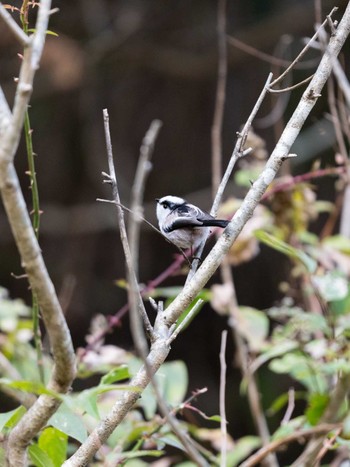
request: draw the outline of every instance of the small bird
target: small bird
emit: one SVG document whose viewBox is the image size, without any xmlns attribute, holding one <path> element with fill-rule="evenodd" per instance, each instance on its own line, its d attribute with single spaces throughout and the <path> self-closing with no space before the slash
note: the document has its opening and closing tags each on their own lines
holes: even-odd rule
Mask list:
<svg viewBox="0 0 350 467">
<path fill-rule="evenodd" d="M 208 232 L 208 227 L 218 227 L 225 228 L 229 222 L 228 220 L 216 219 L 208 213 L 202 210 L 198 207 L 189 203 L 183 198 L 171 195 L 168 195 L 156 200 L 157 204 L 156 211 L 160 230 L 163 235 L 179 248 L 185 250 L 191 248 L 192 252 L 196 251 Z"/>
</svg>

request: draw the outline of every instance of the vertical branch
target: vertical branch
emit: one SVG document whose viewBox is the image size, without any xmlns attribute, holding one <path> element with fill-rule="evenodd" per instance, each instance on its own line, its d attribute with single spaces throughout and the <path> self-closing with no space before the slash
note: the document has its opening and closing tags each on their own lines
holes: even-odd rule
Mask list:
<svg viewBox="0 0 350 467">
<path fill-rule="evenodd" d="M 224 191 L 231 176 L 233 170 L 238 160 L 249 153 L 252 149 L 243 150 L 251 125 L 268 91 L 270 83 L 272 79 L 272 73 L 270 73 L 260 94 L 243 128 L 241 132 L 237 134 L 238 137 L 229 162 L 226 169 L 216 193 L 214 201 L 211 209 L 210 214 L 215 217 L 217 213 Z M 206 236 L 196 254 L 196 259 L 193 260 L 191 269 L 186 280 L 186 284 L 188 284 L 194 275 L 200 263 L 199 258 L 201 257 L 207 238 Z"/>
<path fill-rule="evenodd" d="M 225 100 L 226 92 L 227 70 L 227 53 L 226 30 L 226 0 L 218 0 L 217 34 L 218 38 L 218 73 L 216 94 L 214 116 L 211 132 L 212 150 L 212 188 L 213 198 L 214 198 L 220 183 L 222 176 L 222 128 Z"/>
<path fill-rule="evenodd" d="M 134 339 L 135 344 L 142 355 L 148 351 L 147 342 L 144 335 L 141 321 L 139 317 L 141 316 L 146 326 L 147 332 L 152 333 L 152 328 L 147 315 L 139 289 L 133 265 L 129 244 L 128 242 L 123 209 L 122 210 L 120 199 L 116 175 L 113 158 L 113 154 L 109 126 L 109 117 L 107 109 L 103 109 L 104 126 L 108 160 L 109 174 L 103 174 L 106 178 L 105 182 L 111 184 L 113 196 L 116 205 L 120 235 L 124 253 L 129 281 L 128 295 L 129 299 L 131 312 L 132 328 L 135 332 Z"/>
<path fill-rule="evenodd" d="M 226 467 L 227 463 L 227 430 L 226 407 L 225 403 L 226 383 L 226 370 L 227 368 L 225 355 L 226 353 L 227 331 L 223 330 L 221 338 L 220 359 L 220 414 L 221 440 L 221 467 Z"/>
<path fill-rule="evenodd" d="M 142 203 L 145 183 L 148 174 L 151 168 L 150 160 L 154 149 L 155 142 L 162 124 L 161 120 L 153 120 L 142 142 L 140 150 L 140 155 L 137 168 L 131 195 L 131 207 L 130 205 L 131 214 L 129 224 L 129 242 L 133 263 L 133 267 L 137 278 L 138 276 L 138 266 L 139 262 L 138 257 L 139 246 L 140 226 L 142 211 Z"/>
<path fill-rule="evenodd" d="M 331 37 L 326 51 L 311 81 L 296 107 L 265 167 L 250 189 L 236 214 L 205 259 L 192 279 L 160 316 L 159 325 L 166 331 L 170 332 L 174 324 L 184 310 L 193 300 L 218 268 L 224 257 L 253 213 L 259 202 L 276 175 L 282 164 L 288 157 L 290 150 L 306 120 L 314 106 L 331 72 L 333 62 L 332 58 L 338 55 L 350 31 L 350 5 L 348 5 L 335 34 Z M 132 387 L 139 386 L 141 391 L 150 383 L 149 373 L 144 365 L 131 381 L 129 390 L 123 391 L 109 414 L 99 424 L 71 458 L 62 465 L 66 467 L 76 467 L 88 464 L 90 460 L 126 415 L 140 396 L 140 392 L 133 391 Z M 147 363 L 154 374 L 166 358 L 169 352 L 169 336 L 163 338 L 161 333 L 159 339 L 152 343 L 150 352 L 147 357 Z"/>
<path fill-rule="evenodd" d="M 64 393 L 68 391 L 75 376 L 75 365 L 74 352 L 69 331 L 52 282 L 43 259 L 36 235 L 33 229 L 30 218 L 13 163 L 14 158 L 18 145 L 28 104 L 32 91 L 35 73 L 38 68 L 45 41 L 51 4 L 51 0 L 42 0 L 39 5 L 39 9 L 34 34 L 27 40 L 21 42 L 26 46 L 19 77 L 12 115 L 8 109 L 3 95 L 0 91 L 1 119 L 2 126 L 7 121 L 6 131 L 2 131 L 2 137 L 0 141 L 0 188 L 2 199 L 6 212 L 20 255 L 22 264 L 26 272 L 31 288 L 36 295 L 50 340 L 51 348 L 55 364 L 47 388 L 57 392 Z M 40 396 L 9 434 L 7 445 L 7 460 L 9 466 L 21 467 L 26 464 L 26 449 L 30 442 L 43 427 L 62 402 L 57 398 L 45 394 Z M 2 16 L 6 23 L 12 30 L 17 29 L 12 22 Z M 20 34 L 15 35 L 20 39 Z"/>
<path fill-rule="evenodd" d="M 257 431 L 262 441 L 263 446 L 267 446 L 270 441 L 270 434 L 268 426 L 261 403 L 260 394 L 255 375 L 250 374 L 248 370 L 249 361 L 247 345 L 237 329 L 233 325 L 232 330 L 233 337 L 237 350 L 237 357 L 241 372 L 243 376 L 247 381 L 247 394 L 251 415 Z M 232 296 L 229 305 L 230 314 L 234 322 L 238 306 L 235 290 L 235 286 L 231 269 L 227 259 L 224 259 L 221 266 L 221 275 L 225 284 L 229 284 L 232 288 Z M 265 460 L 266 464 L 271 467 L 278 467 L 277 456 L 272 452 Z"/>
<path fill-rule="evenodd" d="M 201 456 L 194 446 L 187 434 L 183 431 L 176 419 L 170 412 L 161 394 L 157 384 L 153 376 L 153 370 L 147 357 L 148 351 L 147 341 L 142 326 L 142 320 L 153 344 L 156 345 L 158 340 L 162 340 L 169 337 L 169 330 L 163 326 L 162 316 L 163 310 L 159 305 L 157 318 L 154 330 L 149 321 L 138 285 L 133 265 L 133 261 L 127 236 L 123 210 L 121 206 L 116 176 L 113 159 L 112 147 L 109 128 L 109 118 L 107 108 L 103 111 L 109 170 L 109 175 L 104 174 L 107 178 L 106 182 L 112 185 L 113 196 L 117 209 L 121 240 L 124 252 L 126 263 L 129 287 L 128 292 L 130 307 L 131 328 L 134 344 L 140 355 L 144 363 L 144 368 L 148 379 L 151 383 L 155 392 L 156 398 L 161 412 L 180 441 L 191 459 L 198 465 L 203 467 L 207 467 L 207 463 Z M 168 348 L 171 344 L 167 339 L 165 343 Z M 160 320 L 161 324 L 157 324 Z"/>
</svg>

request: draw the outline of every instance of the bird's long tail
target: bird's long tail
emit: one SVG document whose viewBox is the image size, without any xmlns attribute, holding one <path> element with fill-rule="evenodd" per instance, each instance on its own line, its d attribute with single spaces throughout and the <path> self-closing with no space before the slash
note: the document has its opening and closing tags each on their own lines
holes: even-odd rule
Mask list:
<svg viewBox="0 0 350 467">
<path fill-rule="evenodd" d="M 213 219 L 209 220 L 203 220 L 203 226 L 212 227 L 219 227 L 224 228 L 228 225 L 230 221 L 226 220 L 218 219 Z"/>
</svg>

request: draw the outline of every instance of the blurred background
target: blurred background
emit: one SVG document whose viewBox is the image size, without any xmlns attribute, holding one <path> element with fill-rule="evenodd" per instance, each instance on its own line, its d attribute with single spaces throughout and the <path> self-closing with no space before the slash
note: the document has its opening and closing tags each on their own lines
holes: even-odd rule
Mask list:
<svg viewBox="0 0 350 467">
<path fill-rule="evenodd" d="M 109 188 L 102 184 L 101 171 L 108 170 L 103 129 L 102 109 L 108 108 L 117 175 L 123 203 L 128 206 L 141 142 L 153 119 L 160 119 L 163 124 L 154 150 L 153 165 L 145 191 L 145 217 L 155 224 L 155 198 L 170 194 L 182 196 L 206 209 L 211 206 L 211 129 L 214 112 L 218 62 L 217 41 L 217 2 L 212 0 L 79 0 L 74 2 L 66 0 L 52 2 L 60 11 L 52 16 L 49 28 L 59 36 L 48 36 L 40 69 L 36 77 L 30 113 L 42 211 L 40 234 L 40 242 L 50 274 L 63 301 L 75 346 L 84 346 L 91 319 L 97 314 L 113 315 L 125 304 L 126 294 L 114 281 L 125 278 L 124 259 L 120 244 L 115 209 L 110 205 L 96 202 L 96 198 L 110 198 Z M 313 35 L 318 13 L 315 0 L 227 0 L 227 11 L 228 57 L 228 74 L 223 129 L 224 168 L 234 147 L 236 133 L 245 122 L 271 70 L 277 75 L 284 69 L 278 61 L 273 63 L 248 53 L 244 44 L 288 62 L 303 48 L 305 38 Z M 227 327 L 227 320 L 206 306 L 191 326 L 174 343 L 170 359 L 184 359 L 190 375 L 189 390 L 207 386 L 210 390 L 198 402 L 209 414 L 218 413 L 220 332 Z M 233 268 L 239 304 L 263 308 L 271 306 L 279 299 L 278 286 L 284 276 L 286 266 L 279 255 L 263 249 L 252 261 Z M 334 133 L 325 113 L 327 101 L 325 96 L 317 104 L 293 150 L 299 155 L 292 168 L 294 174 L 307 171 L 316 157 L 323 156 L 323 165 L 333 155 Z M 266 150 L 270 153 L 302 92 L 302 88 L 278 98 L 268 96 L 258 114 L 254 130 L 266 143 Z M 22 297 L 30 304 L 30 295 L 25 281 L 13 278 L 23 273 L 2 206 L 0 210 L 0 284 L 9 289 L 12 297 Z M 140 281 L 146 283 L 161 273 L 172 262 L 177 251 L 144 223 L 142 230 L 140 260 Z M 7 98 L 12 102 L 20 61 L 17 53 L 21 52 L 7 29 L 0 23 L 0 80 Z M 228 399 L 229 429 L 234 436 L 253 430 L 243 397 L 239 407 L 231 407 L 239 397 L 240 372 L 235 367 L 233 345 L 229 342 L 228 385 L 237 395 Z M 107 337 L 107 342 L 133 350 L 128 321 L 126 316 L 117 329 Z M 319 51 L 311 50 L 300 67 L 295 70 L 289 85 L 304 79 L 312 73 L 319 60 Z M 30 205 L 30 195 L 25 148 L 22 142 L 16 157 L 16 165 L 25 195 Z M 323 179 L 319 184 L 319 197 L 333 200 L 334 180 Z M 270 376 L 267 389 L 261 379 L 264 400 L 272 400 L 271 383 L 288 387 L 288 381 Z M 230 183 L 224 197 L 242 196 L 242 190 Z M 335 2 L 323 0 L 322 17 L 330 12 Z M 183 284 L 184 276 L 167 279 L 163 285 Z M 338 0 L 339 18 L 346 1 Z"/>
</svg>

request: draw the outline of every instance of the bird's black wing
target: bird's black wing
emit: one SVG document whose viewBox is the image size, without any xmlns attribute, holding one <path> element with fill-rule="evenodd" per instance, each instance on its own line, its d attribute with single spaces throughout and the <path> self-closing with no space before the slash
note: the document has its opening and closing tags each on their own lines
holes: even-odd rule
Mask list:
<svg viewBox="0 0 350 467">
<path fill-rule="evenodd" d="M 195 206 L 191 204 L 184 204 L 179 206 L 175 209 L 167 216 L 165 225 L 163 227 L 164 231 L 168 233 L 175 230 L 185 228 L 190 228 L 206 226 L 215 225 L 215 219 L 209 214 L 201 210 Z"/>
</svg>

